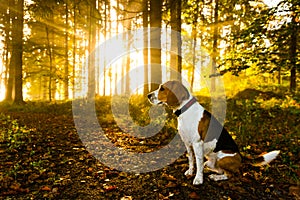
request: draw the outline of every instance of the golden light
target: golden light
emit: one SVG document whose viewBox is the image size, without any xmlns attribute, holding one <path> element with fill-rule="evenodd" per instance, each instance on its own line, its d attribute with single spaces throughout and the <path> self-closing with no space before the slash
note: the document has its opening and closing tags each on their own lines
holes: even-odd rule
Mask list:
<svg viewBox="0 0 300 200">
<path fill-rule="evenodd" d="M 263 0 L 264 4 L 265 4 L 269 7 L 272 8 L 277 6 L 282 0 Z"/>
<path fill-rule="evenodd" d="M 3 56 L 4 44 L 1 42 L 0 43 L 0 56 L 1 54 L 0 59 L 0 101 L 4 100 L 6 91 L 5 84 L 5 71 L 6 71 L 3 61 L 2 54 Z M 0 35 L 0 41 L 2 41 L 3 41 L 3 36 Z"/>
</svg>

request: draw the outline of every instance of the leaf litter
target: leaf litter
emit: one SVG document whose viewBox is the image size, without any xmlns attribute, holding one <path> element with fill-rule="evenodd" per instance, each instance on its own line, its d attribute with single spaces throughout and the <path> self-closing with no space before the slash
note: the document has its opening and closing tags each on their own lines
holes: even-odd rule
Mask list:
<svg viewBox="0 0 300 200">
<path fill-rule="evenodd" d="M 188 167 L 187 155 L 182 155 L 176 162 L 156 171 L 140 174 L 118 171 L 102 164 L 88 152 L 78 136 L 71 113 L 37 113 L 14 111 L 5 111 L 5 115 L 10 115 L 12 119 L 16 119 L 20 127 L 27 127 L 26 143 L 21 143 L 15 148 L 7 148 L 6 141 L 0 141 L 0 197 L 10 199 L 134 199 L 259 199 L 299 199 L 299 138 L 294 127 L 299 127 L 299 116 L 286 110 L 256 110 L 252 117 L 254 124 L 247 124 L 240 115 L 241 111 L 247 113 L 251 108 L 245 108 L 232 102 L 228 107 L 228 117 L 236 120 L 228 120 L 225 125 L 231 132 L 235 133 L 243 155 L 252 156 L 275 149 L 282 149 L 282 154 L 272 163 L 270 167 L 258 168 L 246 165 L 241 170 L 241 175 L 228 181 L 214 182 L 208 179 L 208 173 L 204 174 L 204 184 L 199 186 L 192 185 L 193 177 L 186 177 L 182 174 Z M 108 123 L 100 115 L 99 122 L 105 125 L 106 133 L 112 142 L 119 147 L 142 153 L 154 151 L 168 143 L 168 139 L 172 138 L 176 132 L 165 128 L 154 137 L 143 139 L 136 138 L 127 133 L 123 133 L 111 119 Z M 281 116 L 276 118 L 265 118 L 270 112 L 275 116 Z M 275 130 L 276 135 L 270 135 L 266 129 Z M 257 131 L 252 135 L 244 135 L 252 131 Z M 282 123 L 287 120 L 292 123 Z"/>
</svg>

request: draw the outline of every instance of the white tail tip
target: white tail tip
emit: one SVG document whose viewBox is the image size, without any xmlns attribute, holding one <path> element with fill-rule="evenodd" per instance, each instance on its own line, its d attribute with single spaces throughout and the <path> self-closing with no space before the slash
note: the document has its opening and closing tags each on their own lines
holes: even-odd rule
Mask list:
<svg viewBox="0 0 300 200">
<path fill-rule="evenodd" d="M 261 165 L 265 165 L 269 163 L 277 157 L 280 152 L 280 150 L 276 150 L 272 151 L 263 155 L 264 160 L 262 164 L 261 162 Z"/>
</svg>

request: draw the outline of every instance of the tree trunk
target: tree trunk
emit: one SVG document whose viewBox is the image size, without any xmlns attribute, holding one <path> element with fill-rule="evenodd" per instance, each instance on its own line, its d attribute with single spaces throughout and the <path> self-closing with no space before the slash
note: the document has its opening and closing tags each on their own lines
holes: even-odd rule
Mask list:
<svg viewBox="0 0 300 200">
<path fill-rule="evenodd" d="M 290 90 L 293 94 L 295 91 L 297 86 L 296 83 L 296 78 L 297 60 L 297 46 L 298 26 L 296 20 L 296 15 L 294 12 L 292 19 L 291 27 L 292 26 L 291 34 L 290 53 L 291 70 L 290 73 L 291 73 L 290 78 Z"/>
<path fill-rule="evenodd" d="M 278 78 L 277 76 L 278 80 L 278 83 L 280 86 L 281 82 L 281 67 L 279 65 L 278 70 Z"/>
<path fill-rule="evenodd" d="M 118 77 L 119 73 L 115 73 L 115 84 L 114 84 L 115 86 L 114 95 L 117 95 L 118 93 Z M 116 34 L 118 39 L 119 37 L 119 24 L 120 22 L 119 17 L 118 17 L 117 16 L 116 30 Z M 120 15 L 120 0 L 116 0 L 117 7 L 116 11 L 117 15 L 118 16 Z M 119 67 L 118 65 L 117 68 Z"/>
<path fill-rule="evenodd" d="M 148 5 L 149 1 L 147 0 L 143 0 L 144 7 L 143 12 L 143 24 L 144 32 L 143 36 L 144 44 L 143 54 L 144 60 L 144 84 L 143 93 L 145 97 L 149 92 L 149 87 L 148 80 L 149 82 L 148 75 L 148 51 L 148 27 L 149 21 L 148 17 L 149 17 Z"/>
<path fill-rule="evenodd" d="M 102 72 L 100 67 L 98 65 L 95 69 L 95 89 L 96 95 L 100 95 L 101 92 L 99 91 L 101 90 L 100 86 L 100 82 L 101 78 L 100 78 L 102 74 L 101 74 Z M 97 49 L 96 52 L 96 56 L 95 61 L 96 63 L 100 63 L 101 61 L 101 57 L 100 59 L 99 53 L 101 53 L 99 49 L 95 48 Z M 97 30 L 96 30 L 98 38 L 99 38 L 101 34 L 102 34 L 102 29 L 101 25 L 97 23 Z M 100 5 L 101 5 L 101 0 L 96 0 L 98 1 L 97 5 L 98 4 L 97 10 L 98 10 Z M 99 40 L 101 39 L 97 39 Z"/>
<path fill-rule="evenodd" d="M 75 81 L 76 77 L 76 57 L 77 49 L 76 51 L 77 47 L 76 43 L 77 39 L 76 36 L 75 32 L 76 34 L 77 20 L 77 16 L 76 12 L 77 6 L 75 5 L 74 4 L 73 13 L 74 11 L 73 16 L 73 24 L 74 22 L 73 31 L 73 61 L 73 69 L 72 76 L 73 74 L 72 81 L 72 94 L 73 92 L 72 96 L 74 96 L 71 98 L 75 99 L 76 89 Z"/>
<path fill-rule="evenodd" d="M 96 36 L 96 23 L 95 16 L 96 4 L 96 0 L 92 0 L 90 3 L 89 7 L 90 11 L 89 20 L 89 48 L 88 67 L 88 91 L 87 98 L 89 101 L 93 99 L 94 99 L 95 93 L 95 54 Z"/>
<path fill-rule="evenodd" d="M 193 54 L 192 63 L 192 67 L 191 82 L 191 92 L 193 92 L 194 84 L 195 74 L 196 58 L 196 51 L 197 43 L 197 39 L 195 35 L 193 35 L 193 41 L 192 48 Z"/>
<path fill-rule="evenodd" d="M 14 13 L 13 15 L 12 10 L 13 2 L 15 1 L 9 0 L 8 3 L 8 12 L 6 16 L 5 32 L 6 34 L 5 40 L 6 46 L 6 70 L 5 74 L 6 86 L 6 92 L 5 101 L 11 102 L 13 99 L 13 94 L 14 76 L 14 70 L 13 65 L 10 65 L 9 59 L 9 55 L 11 52 L 11 43 L 10 39 L 12 26 L 11 28 L 11 19 L 15 18 L 14 17 Z"/>
<path fill-rule="evenodd" d="M 105 5 L 104 10 L 104 41 L 106 41 L 107 37 L 107 23 L 108 19 L 107 14 L 107 4 L 108 4 L 107 0 L 104 0 Z M 103 63 L 104 63 L 103 68 L 103 80 L 104 78 L 103 83 L 103 96 L 106 96 L 106 58 L 104 58 Z M 104 52 L 106 49 L 106 42 L 104 45 Z"/>
<path fill-rule="evenodd" d="M 192 64 L 192 68 L 191 85 L 191 92 L 193 92 L 194 85 L 195 73 L 196 59 L 196 55 L 197 39 L 197 21 L 199 13 L 199 6 L 197 3 L 196 10 L 194 13 L 194 15 L 192 27 L 192 36 L 193 42 L 192 47 L 193 53 Z M 201 48 L 200 51 L 202 52 Z M 202 53 L 201 54 L 202 56 Z"/>
<path fill-rule="evenodd" d="M 48 25 L 46 25 L 46 29 L 47 45 L 47 49 L 49 57 L 49 76 L 48 89 L 49 101 L 52 101 L 52 83 L 53 67 L 53 45 L 51 41 L 50 43 L 51 38 L 50 40 L 50 31 Z"/>
<path fill-rule="evenodd" d="M 170 11 L 171 13 L 171 23 L 170 21 L 172 31 L 171 36 L 171 49 L 170 58 L 171 76 L 171 80 L 181 80 L 180 74 L 181 74 L 182 63 L 181 54 L 181 42 L 182 44 L 181 37 L 181 0 L 172 0 L 170 1 L 171 5 Z"/>
<path fill-rule="evenodd" d="M 125 83 L 126 81 L 125 86 L 125 94 L 128 95 L 130 94 L 130 79 L 129 75 L 131 62 L 130 55 L 129 53 L 126 56 L 126 66 Z M 130 48 L 131 42 L 129 42 L 131 39 L 131 35 L 129 31 L 127 35 L 127 52 L 129 52 L 130 52 Z"/>
<path fill-rule="evenodd" d="M 151 91 L 156 90 L 161 82 L 162 82 L 162 72 L 161 67 L 158 66 L 161 65 L 161 32 L 162 12 L 162 0 L 153 0 L 151 1 L 150 2 L 150 26 L 152 29 L 150 32 L 150 40 L 151 46 L 150 51 L 151 71 Z"/>
<path fill-rule="evenodd" d="M 212 58 L 211 79 L 211 92 L 215 92 L 216 88 L 216 80 L 214 75 L 216 74 L 217 70 L 216 71 L 217 66 L 217 62 L 218 44 L 218 14 L 219 4 L 219 0 L 215 0 L 214 17 L 214 21 L 213 28 L 214 26 L 213 39 L 213 49 Z"/>
<path fill-rule="evenodd" d="M 24 0 L 16 0 L 15 3 L 15 18 L 12 18 L 12 54 L 10 63 L 15 70 L 14 83 L 14 93 L 15 91 L 14 99 L 14 103 L 16 104 L 20 104 L 24 103 L 23 100 L 23 92 L 22 88 L 23 84 L 22 69 L 23 61 L 22 63 L 23 45 L 23 20 L 24 4 Z"/>
<path fill-rule="evenodd" d="M 64 98 L 65 100 L 69 99 L 69 58 L 68 54 L 69 50 L 69 41 L 68 43 L 69 35 L 68 33 L 69 29 L 68 23 L 69 19 L 68 1 L 69 0 L 66 0 L 65 13 L 66 13 L 65 26 L 65 58 L 64 75 Z"/>
<path fill-rule="evenodd" d="M 13 99 L 13 93 L 14 83 L 15 71 L 12 64 L 9 64 L 8 73 L 8 78 L 7 83 L 6 94 L 5 101 L 11 102 Z"/>
</svg>

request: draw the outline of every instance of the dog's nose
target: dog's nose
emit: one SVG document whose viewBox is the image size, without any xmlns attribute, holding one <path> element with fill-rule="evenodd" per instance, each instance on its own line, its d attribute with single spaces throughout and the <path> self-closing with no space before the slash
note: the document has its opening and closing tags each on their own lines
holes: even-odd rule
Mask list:
<svg viewBox="0 0 300 200">
<path fill-rule="evenodd" d="M 150 93 L 147 95 L 148 99 L 152 99 L 151 98 L 153 94 L 154 93 Z"/>
</svg>

